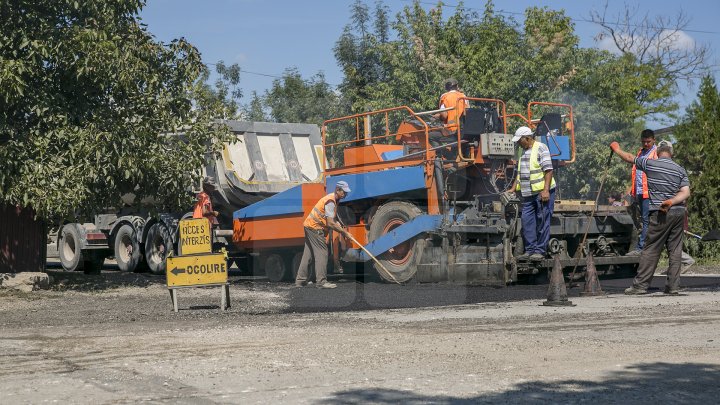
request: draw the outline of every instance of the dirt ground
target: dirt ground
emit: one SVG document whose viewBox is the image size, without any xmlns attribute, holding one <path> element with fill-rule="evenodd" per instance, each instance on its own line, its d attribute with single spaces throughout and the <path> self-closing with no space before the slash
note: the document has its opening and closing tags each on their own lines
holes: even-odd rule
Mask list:
<svg viewBox="0 0 720 405">
<path fill-rule="evenodd" d="M 97 277 L 51 270 L 55 282 L 52 290 L 27 293 L 0 291 L 0 403 L 200 403 L 383 403 L 716 403 L 720 392 L 720 277 L 699 274 L 682 278 L 687 287 L 682 296 L 663 296 L 663 277 L 655 277 L 653 294 L 637 298 L 620 294 L 630 280 L 603 281 L 606 297 L 578 297 L 578 288 L 569 290 L 574 307 L 542 307 L 547 286 L 514 286 L 506 288 L 466 287 L 441 284 L 398 286 L 340 280 L 337 290 L 296 289 L 291 286 L 234 278 L 231 285 L 232 309 L 219 311 L 220 289 L 192 289 L 179 292 L 181 312 L 173 313 L 163 278 L 107 271 Z"/>
</svg>

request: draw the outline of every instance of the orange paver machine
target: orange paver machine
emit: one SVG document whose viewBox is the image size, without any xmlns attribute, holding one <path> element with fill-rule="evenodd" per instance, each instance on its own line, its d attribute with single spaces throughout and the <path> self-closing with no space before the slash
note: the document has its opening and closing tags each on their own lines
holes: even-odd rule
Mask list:
<svg viewBox="0 0 720 405">
<path fill-rule="evenodd" d="M 322 182 L 302 184 L 235 212 L 233 241 L 239 247 L 246 250 L 273 280 L 289 279 L 296 273 L 303 246 L 303 221 L 319 198 L 333 190 L 339 180 L 347 181 L 353 191 L 339 203 L 338 218 L 351 233 L 392 275 L 380 270 L 376 273 L 389 281 L 449 282 L 505 285 L 521 277 L 541 274 L 553 265 L 551 259 L 530 263 L 516 261 L 516 257 L 523 252 L 518 199 L 506 192 L 516 174 L 517 153 L 511 134 L 521 125 L 532 127 L 537 140 L 548 145 L 557 172 L 575 160 L 575 132 L 572 106 L 563 104 L 535 102 L 528 104 L 525 114 L 508 114 L 502 100 L 469 97 L 460 101 L 467 104 L 459 128 L 451 131 L 431 118 L 439 111 L 415 112 L 407 105 L 327 120 L 322 125 Z M 593 202 L 575 201 L 564 202 L 558 199 L 551 225 L 551 239 L 547 252 L 561 255 L 563 265 L 570 266 L 577 262 L 571 255 L 593 253 L 599 271 L 625 270 L 637 264 L 637 258 L 623 257 L 631 246 L 634 230 L 632 219 L 624 210 L 600 211 L 591 217 Z M 377 264 L 356 243 L 331 236 L 333 260 L 331 272 L 372 271 Z M 577 249 L 587 228 L 585 249 Z"/>
</svg>

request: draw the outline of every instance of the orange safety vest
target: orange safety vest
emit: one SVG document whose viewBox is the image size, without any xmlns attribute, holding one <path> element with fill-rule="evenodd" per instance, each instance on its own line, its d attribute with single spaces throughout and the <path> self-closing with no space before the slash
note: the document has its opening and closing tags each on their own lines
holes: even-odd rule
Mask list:
<svg viewBox="0 0 720 405">
<path fill-rule="evenodd" d="M 198 201 L 196 203 L 193 210 L 193 218 L 196 219 L 205 217 L 209 220 L 211 225 L 217 224 L 218 222 L 214 215 L 212 215 L 213 208 L 209 197 L 207 193 L 203 192 L 197 194 Z M 210 213 L 203 215 L 203 206 L 207 206 Z"/>
<path fill-rule="evenodd" d="M 305 227 L 317 230 L 323 230 L 327 228 L 327 223 L 325 207 L 328 202 L 331 201 L 335 203 L 335 193 L 330 193 L 324 197 L 319 200 L 305 220 L 303 224 Z"/>
<path fill-rule="evenodd" d="M 466 106 L 466 100 L 460 100 L 467 96 L 465 94 L 457 90 L 452 90 L 445 93 L 440 97 L 440 106 L 445 106 L 445 108 L 453 108 L 455 109 L 447 111 L 447 119 L 445 123 L 448 129 L 452 131 L 456 131 L 459 123 L 459 118 L 464 115 Z"/>
<path fill-rule="evenodd" d="M 631 178 L 631 193 L 634 198 L 637 195 L 636 184 L 636 166 L 634 163 L 632 167 Z M 642 198 L 649 198 L 649 193 L 647 181 L 647 176 L 643 171 L 642 176 Z M 654 145 L 648 156 L 648 159 L 657 159 L 657 149 Z M 637 153 L 636 157 L 640 156 L 642 152 L 642 147 Z"/>
</svg>

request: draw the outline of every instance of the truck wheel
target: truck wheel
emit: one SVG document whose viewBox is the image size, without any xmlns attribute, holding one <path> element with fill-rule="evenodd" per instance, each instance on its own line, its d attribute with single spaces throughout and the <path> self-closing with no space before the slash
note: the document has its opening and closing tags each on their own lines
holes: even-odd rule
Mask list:
<svg viewBox="0 0 720 405">
<path fill-rule="evenodd" d="M 59 237 L 58 246 L 58 251 L 62 267 L 66 271 L 73 271 L 82 270 L 84 263 L 83 253 L 81 249 L 80 240 L 80 234 L 78 229 L 75 224 L 68 224 L 63 227 Z"/>
<path fill-rule="evenodd" d="M 114 238 L 114 253 L 118 267 L 121 271 L 134 272 L 137 268 L 141 258 L 140 246 L 134 229 L 131 225 L 126 224 L 120 227 Z"/>
<path fill-rule="evenodd" d="M 265 271 L 267 279 L 272 282 L 276 282 L 285 281 L 288 274 L 288 270 L 285 262 L 286 262 L 282 255 L 278 253 L 271 253 L 265 261 Z"/>
<path fill-rule="evenodd" d="M 384 272 L 377 264 L 373 262 L 376 271 L 384 280 L 392 282 L 406 282 L 415 276 L 424 245 L 424 241 L 420 237 L 415 237 L 396 246 L 391 250 L 380 255 L 378 259 L 394 278 Z M 369 241 L 373 241 L 413 219 L 423 213 L 413 204 L 400 201 L 392 201 L 381 206 L 372 218 L 368 235 Z"/>
<path fill-rule="evenodd" d="M 148 231 L 145 249 L 145 256 L 148 267 L 151 273 L 156 274 L 165 274 L 166 268 L 166 258 L 173 250 L 173 246 L 172 239 L 168 230 L 162 223 L 154 223 Z"/>
</svg>

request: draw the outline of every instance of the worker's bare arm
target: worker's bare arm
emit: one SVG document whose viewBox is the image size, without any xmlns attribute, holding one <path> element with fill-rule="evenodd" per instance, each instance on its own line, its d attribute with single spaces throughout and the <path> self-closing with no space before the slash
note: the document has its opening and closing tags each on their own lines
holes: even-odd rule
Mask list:
<svg viewBox="0 0 720 405">
<path fill-rule="evenodd" d="M 635 160 L 635 156 L 632 154 L 628 152 L 626 152 L 622 150 L 617 142 L 612 142 L 610 146 L 613 152 L 626 162 L 632 164 L 634 164 Z"/>
</svg>

